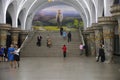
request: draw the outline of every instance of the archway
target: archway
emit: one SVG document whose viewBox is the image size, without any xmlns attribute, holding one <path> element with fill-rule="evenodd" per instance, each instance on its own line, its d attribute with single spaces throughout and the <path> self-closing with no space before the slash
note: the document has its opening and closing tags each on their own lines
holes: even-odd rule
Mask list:
<svg viewBox="0 0 120 80">
<path fill-rule="evenodd" d="M 64 4 L 67 4 L 67 5 L 73 6 L 76 9 L 80 12 L 80 14 L 84 22 L 85 25 L 84 26 L 87 27 L 88 26 L 88 23 L 90 25 L 90 22 L 87 21 L 90 21 L 90 17 L 87 16 L 89 13 L 88 14 L 85 14 L 85 12 L 80 10 L 83 10 L 83 7 L 78 6 L 78 5 L 74 6 L 75 3 L 73 4 L 74 3 L 70 4 L 70 3 L 64 2 Z M 29 14 L 31 14 L 32 17 L 31 18 L 33 18 L 34 14 L 36 11 L 35 10 L 38 10 L 38 7 L 34 7 L 34 8 L 37 8 L 37 9 L 33 9 L 33 8 L 29 11 Z M 50 6 L 51 3 L 44 3 L 44 4 L 41 4 L 41 6 L 39 6 L 42 9 L 46 7 L 46 5 L 49 5 Z M 31 21 L 29 21 L 28 19 L 30 18 L 27 18 L 27 20 L 26 21 L 28 20 L 29 22 L 26 22 L 27 24 L 26 26 L 29 27 L 30 25 L 28 25 L 28 23 L 31 24 L 31 23 L 29 23 L 29 22 L 31 22 Z M 54 5 L 57 5 L 57 3 L 53 3 Z M 63 3 L 63 2 L 62 2 Z M 81 11 L 81 12 L 80 11 Z M 33 13 L 34 12 L 34 13 Z"/>
<path fill-rule="evenodd" d="M 11 16 L 9 12 L 7 12 L 6 15 L 6 23 L 11 25 L 12 27 L 12 20 Z"/>
<path fill-rule="evenodd" d="M 101 17 L 103 15 L 104 9 L 104 1 L 102 0 L 98 0 L 98 4 L 99 2 L 97 10 L 98 14 L 97 12 L 97 17 Z"/>
<path fill-rule="evenodd" d="M 8 22 L 7 20 L 9 20 L 10 19 L 10 22 L 9 22 L 11 24 L 12 27 L 13 23 L 14 20 L 13 20 L 13 17 L 14 17 L 15 13 L 14 13 L 14 6 L 12 2 L 10 5 L 8 6 L 7 13 L 6 13 L 6 23 Z M 9 17 L 7 18 L 7 17 Z M 8 19 L 8 18 L 10 18 Z"/>
<path fill-rule="evenodd" d="M 2 1 L 0 0 L 0 11 L 1 9 L 0 14 L 0 21 L 2 24 L 3 20 L 2 22 L 3 15 L 2 17 L 3 13 L 3 8 Z"/>
<path fill-rule="evenodd" d="M 47 7 L 47 8 L 40 10 L 42 9 L 38 10 L 38 11 L 35 15 L 33 22 L 34 22 L 34 25 L 39 26 L 37 25 L 42 26 L 57 26 L 56 15 L 58 10 L 61 10 L 61 12 L 63 15 L 62 26 L 72 27 L 76 27 L 74 25 L 74 20 L 77 20 L 78 22 L 81 21 L 81 17 L 78 11 L 72 7 L 64 4 L 60 4 L 62 5 L 56 5 L 51 7 Z"/>
<path fill-rule="evenodd" d="M 26 9 L 25 8 L 21 10 L 18 16 L 18 18 L 21 24 L 19 27 L 22 29 L 23 29 L 24 23 L 23 24 L 25 13 Z"/>
</svg>

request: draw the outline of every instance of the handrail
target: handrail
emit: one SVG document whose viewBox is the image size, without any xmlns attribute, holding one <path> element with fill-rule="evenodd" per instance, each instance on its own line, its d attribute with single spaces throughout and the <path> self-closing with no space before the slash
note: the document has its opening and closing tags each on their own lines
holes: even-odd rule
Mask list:
<svg viewBox="0 0 120 80">
<path fill-rule="evenodd" d="M 30 39 L 31 40 L 34 34 L 34 31 L 30 31 L 28 34 L 20 47 L 20 52 L 22 48 L 23 50 L 23 48 L 27 43 Z M 33 33 L 32 34 L 32 32 L 33 32 Z"/>
<path fill-rule="evenodd" d="M 28 34 L 20 47 L 20 51 L 22 49 L 24 45 L 28 38 Z"/>
<path fill-rule="evenodd" d="M 83 45 L 85 45 L 85 43 L 81 30 L 79 26 L 79 31 L 82 42 Z"/>
</svg>

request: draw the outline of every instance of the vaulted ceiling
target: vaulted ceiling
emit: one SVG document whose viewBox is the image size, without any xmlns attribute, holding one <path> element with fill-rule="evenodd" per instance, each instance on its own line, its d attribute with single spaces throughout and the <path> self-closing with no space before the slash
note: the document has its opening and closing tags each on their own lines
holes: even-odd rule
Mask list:
<svg viewBox="0 0 120 80">
<path fill-rule="evenodd" d="M 76 9 L 80 14 L 80 16 L 81 16 L 84 23 L 84 26 L 85 28 L 91 26 L 92 23 L 96 23 L 97 22 L 97 18 L 101 16 L 102 16 L 103 12 L 104 2 L 104 0 L 48 0 L 50 1 L 46 0 L 0 0 L 0 10 L 2 10 L 2 12 L 0 12 L 0 23 L 6 23 L 6 17 L 7 11 L 11 16 L 12 22 L 12 26 L 15 27 L 19 27 L 18 24 L 18 18 L 21 24 L 21 29 L 30 29 L 32 22 L 34 16 L 36 12 L 40 9 L 42 10 L 42 9 L 53 6 L 57 5 L 61 5 L 64 4 L 72 7 Z"/>
</svg>

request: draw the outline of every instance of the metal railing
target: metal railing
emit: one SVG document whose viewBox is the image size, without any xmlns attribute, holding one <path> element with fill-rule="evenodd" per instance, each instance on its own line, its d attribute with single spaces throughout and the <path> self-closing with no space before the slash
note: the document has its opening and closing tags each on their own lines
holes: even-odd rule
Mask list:
<svg viewBox="0 0 120 80">
<path fill-rule="evenodd" d="M 81 39 L 83 45 L 85 45 L 85 43 L 83 35 L 81 29 L 79 27 L 79 31 Z"/>
<path fill-rule="evenodd" d="M 33 31 L 29 31 L 28 34 L 23 42 L 20 47 L 20 52 L 22 52 L 22 51 L 25 46 L 25 44 L 26 46 L 28 42 L 32 39 L 35 32 Z"/>
</svg>

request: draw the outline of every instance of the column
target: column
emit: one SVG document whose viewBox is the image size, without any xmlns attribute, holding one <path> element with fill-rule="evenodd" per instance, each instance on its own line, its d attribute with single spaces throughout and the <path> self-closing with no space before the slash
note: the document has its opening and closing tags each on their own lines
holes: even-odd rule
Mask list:
<svg viewBox="0 0 120 80">
<path fill-rule="evenodd" d="M 118 42 L 119 48 L 119 53 L 116 54 L 120 55 L 120 5 L 118 4 L 113 4 L 115 5 L 111 6 L 111 12 L 113 17 L 115 17 L 118 21 L 118 28 L 119 40 L 119 44 Z"/>
<path fill-rule="evenodd" d="M 98 56 L 99 52 L 100 43 L 101 45 L 103 41 L 103 34 L 102 27 L 97 24 L 99 23 L 93 23 L 92 26 L 93 29 L 95 34 L 95 41 L 96 53 L 95 55 Z"/>
<path fill-rule="evenodd" d="M 83 32 L 84 34 L 85 46 L 86 46 L 85 49 L 85 54 L 87 57 L 90 53 L 90 52 L 89 48 L 90 50 L 89 45 L 89 34 L 86 30 Z"/>
<path fill-rule="evenodd" d="M 11 27 L 9 24 L 0 24 L 0 45 L 6 46 L 7 37 L 8 31 Z"/>
<path fill-rule="evenodd" d="M 106 59 L 106 62 L 110 63 L 112 61 L 114 50 L 114 36 L 115 26 L 117 23 L 115 19 L 111 17 L 100 17 L 98 18 L 98 22 L 103 28 L 103 33 L 104 43 L 104 47 Z"/>
<path fill-rule="evenodd" d="M 87 35 L 88 33 L 87 38 L 87 45 L 88 49 L 87 56 L 90 56 L 91 54 L 91 49 L 90 46 L 91 48 L 90 42 L 91 44 L 90 39 L 90 35 L 87 29 Z"/>
<path fill-rule="evenodd" d="M 10 33 L 11 33 L 12 43 L 13 44 L 18 44 L 18 42 L 19 32 L 22 31 L 18 28 L 11 28 Z"/>
<path fill-rule="evenodd" d="M 96 52 L 95 41 L 95 34 L 93 30 L 92 31 L 92 26 L 91 29 L 89 32 L 89 36 L 90 40 L 89 38 L 90 42 L 90 46 L 91 54 L 93 56 L 95 56 Z"/>
</svg>

